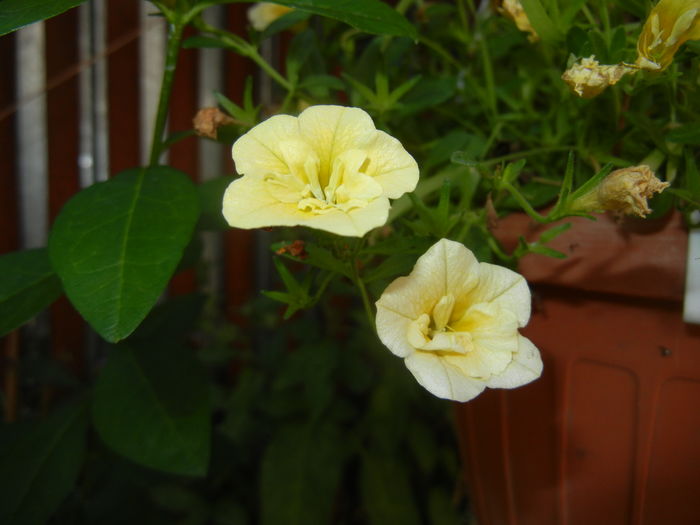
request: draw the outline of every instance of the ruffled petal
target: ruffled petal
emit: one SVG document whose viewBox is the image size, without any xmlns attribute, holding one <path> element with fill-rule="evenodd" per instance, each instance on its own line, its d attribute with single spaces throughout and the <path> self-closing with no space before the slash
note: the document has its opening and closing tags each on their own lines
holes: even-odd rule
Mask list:
<svg viewBox="0 0 700 525">
<path fill-rule="evenodd" d="M 443 296 L 451 294 L 455 297 L 455 305 L 453 309 L 453 315 L 460 315 L 470 303 L 466 303 L 466 296 L 477 284 L 479 268 L 478 262 L 471 251 L 461 244 L 447 239 L 441 239 L 430 248 L 418 259 L 410 277 L 421 283 L 421 287 L 430 290 L 430 295 L 434 298 L 433 305 Z"/>
<path fill-rule="evenodd" d="M 365 150 L 374 138 L 377 131 L 371 118 L 366 112 L 359 108 L 328 105 L 320 105 L 307 108 L 299 115 L 298 120 L 300 133 L 317 154 L 321 163 L 320 170 L 327 178 L 331 173 L 334 159 L 341 154 L 350 149 L 356 149 Z M 329 180 L 322 180 L 322 186 L 326 185 Z"/>
<path fill-rule="evenodd" d="M 414 319 L 401 312 L 394 309 L 387 305 L 390 301 L 386 300 L 384 294 L 376 304 L 377 312 L 375 321 L 377 333 L 382 343 L 394 354 L 400 357 L 405 358 L 415 351 L 414 347 L 409 343 L 409 335 Z"/>
<path fill-rule="evenodd" d="M 405 359 L 406 366 L 416 379 L 418 383 L 434 395 L 438 397 L 462 402 L 471 400 L 482 392 L 486 385 L 480 381 L 464 375 L 456 368 L 431 352 L 415 352 Z"/>
<path fill-rule="evenodd" d="M 419 179 L 419 168 L 413 157 L 408 153 L 397 139 L 381 131 L 377 131 L 375 139 L 367 150 L 368 162 L 364 169 L 365 173 L 374 178 L 383 187 L 383 195 L 392 199 L 400 198 L 404 193 L 414 191 Z"/>
<path fill-rule="evenodd" d="M 543 369 L 543 365 L 540 352 L 530 340 L 520 335 L 518 337 L 518 351 L 513 355 L 513 359 L 509 365 L 501 374 L 492 377 L 486 381 L 486 385 L 491 388 L 513 388 L 521 386 L 530 382 L 540 377 Z"/>
<path fill-rule="evenodd" d="M 223 202 L 223 215 L 229 225 L 240 228 L 249 229 L 270 226 L 292 226 L 298 224 L 302 219 L 296 203 L 283 202 L 274 197 L 268 190 L 266 183 L 261 179 L 244 176 L 232 182 L 225 191 Z"/>
<path fill-rule="evenodd" d="M 262 177 L 270 173 L 285 174 L 290 172 L 283 149 L 287 143 L 297 143 L 302 140 L 299 130 L 297 118 L 287 115 L 276 115 L 260 123 L 238 139 L 233 145 L 232 154 L 238 174 L 258 177 Z"/>
<path fill-rule="evenodd" d="M 525 326 L 529 319 L 531 311 L 531 295 L 526 280 L 519 274 L 503 267 L 487 263 L 480 263 L 478 283 L 465 297 L 469 304 L 484 303 L 490 303 L 515 313 L 520 327 Z"/>
</svg>

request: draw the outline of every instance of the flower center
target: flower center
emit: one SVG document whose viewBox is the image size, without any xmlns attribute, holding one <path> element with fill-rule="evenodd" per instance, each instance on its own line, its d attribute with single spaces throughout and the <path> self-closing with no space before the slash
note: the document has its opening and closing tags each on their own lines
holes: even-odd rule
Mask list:
<svg viewBox="0 0 700 525">
<path fill-rule="evenodd" d="M 455 298 L 451 293 L 442 297 L 434 306 L 430 315 L 424 313 L 409 325 L 407 336 L 408 341 L 415 349 L 445 353 L 466 354 L 473 349 L 472 335 L 468 332 L 454 330 L 450 325 L 455 303 Z"/>
<path fill-rule="evenodd" d="M 381 185 L 365 173 L 370 161 L 365 152 L 355 149 L 350 149 L 335 157 L 330 167 L 330 173 L 322 173 L 320 160 L 315 152 L 305 145 L 293 144 L 283 148 L 284 152 L 292 150 L 284 159 L 289 169 L 289 174 L 269 174 L 265 179 L 269 193 L 282 202 L 296 203 L 298 208 L 303 211 L 316 214 L 324 214 L 336 208 L 346 212 L 352 209 L 365 207 L 370 201 L 380 196 L 383 191 Z"/>
</svg>

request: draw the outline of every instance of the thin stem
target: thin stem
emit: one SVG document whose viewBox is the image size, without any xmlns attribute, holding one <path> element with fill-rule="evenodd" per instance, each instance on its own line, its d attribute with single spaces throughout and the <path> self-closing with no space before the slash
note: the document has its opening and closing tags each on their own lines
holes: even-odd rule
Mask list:
<svg viewBox="0 0 700 525">
<path fill-rule="evenodd" d="M 281 86 L 288 91 L 294 91 L 294 86 L 290 82 L 279 73 L 258 53 L 256 49 L 251 48 L 247 56 L 252 60 L 274 80 Z"/>
<path fill-rule="evenodd" d="M 418 35 L 418 41 L 438 54 L 450 64 L 455 67 L 459 69 L 462 67 L 462 64 L 455 59 L 452 55 L 439 44 L 423 35 Z"/>
<path fill-rule="evenodd" d="M 151 147 L 149 165 L 154 166 L 158 164 L 161 151 L 162 151 L 164 131 L 167 119 L 175 71 L 184 29 L 186 23 L 180 19 L 169 21 L 169 30 L 165 65 L 161 87 L 158 106 Z"/>
<path fill-rule="evenodd" d="M 241 38 L 219 29 L 208 24 L 200 18 L 196 18 L 194 21 L 195 26 L 202 31 L 218 36 L 222 41 L 238 53 L 251 59 L 276 82 L 281 86 L 288 91 L 293 91 L 295 86 L 279 73 L 260 55 L 255 47 Z"/>
<path fill-rule="evenodd" d="M 545 223 L 550 222 L 549 218 L 541 215 L 536 211 L 528 201 L 514 186 L 506 182 L 501 186 L 509 192 L 522 208 L 531 218 L 537 222 L 541 223 Z"/>
<path fill-rule="evenodd" d="M 358 261 L 357 257 L 353 257 L 352 264 L 353 280 L 360 292 L 364 308 L 370 327 L 375 331 L 375 326 L 374 315 L 371 307 L 371 303 L 369 297 L 365 284 L 362 278 L 360 277 L 358 267 Z"/>
</svg>

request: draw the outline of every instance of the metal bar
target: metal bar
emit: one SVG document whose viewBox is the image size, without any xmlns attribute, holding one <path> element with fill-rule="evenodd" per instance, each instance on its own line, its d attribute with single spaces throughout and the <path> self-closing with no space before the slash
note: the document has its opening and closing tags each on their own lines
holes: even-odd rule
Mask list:
<svg viewBox="0 0 700 525">
<path fill-rule="evenodd" d="M 45 246 L 47 239 L 48 213 L 47 199 L 48 191 L 48 154 L 45 87 L 46 83 L 45 59 L 44 55 L 45 37 L 43 21 L 20 29 L 17 33 L 16 63 L 17 99 L 23 101 L 17 109 L 18 163 L 20 206 L 20 234 L 22 248 L 31 248 Z"/>
</svg>

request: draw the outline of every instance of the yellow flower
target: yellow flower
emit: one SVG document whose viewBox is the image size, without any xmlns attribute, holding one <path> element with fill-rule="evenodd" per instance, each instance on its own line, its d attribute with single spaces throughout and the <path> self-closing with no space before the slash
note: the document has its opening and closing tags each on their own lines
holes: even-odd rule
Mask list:
<svg viewBox="0 0 700 525">
<path fill-rule="evenodd" d="M 389 285 L 377 302 L 376 326 L 379 337 L 392 353 L 403 358 L 407 367 L 423 387 L 438 397 L 461 401 L 471 400 L 486 388 L 515 388 L 540 377 L 542 362 L 537 348 L 517 331 L 529 321 L 531 305 L 529 289 L 524 278 L 513 271 L 491 264 L 478 262 L 471 251 L 459 243 L 442 238 L 421 256 L 409 276 L 399 278 Z"/>
<path fill-rule="evenodd" d="M 520 1 L 521 0 L 503 0 L 501 4 L 500 11 L 509 18 L 514 21 L 518 29 L 521 31 L 529 33 L 528 38 L 531 42 L 536 42 L 539 40 L 539 36 L 532 26 L 528 17 Z"/>
<path fill-rule="evenodd" d="M 613 171 L 594 189 L 578 198 L 572 203 L 572 209 L 582 211 L 612 211 L 617 213 L 644 217 L 652 212 L 647 203 L 647 199 L 668 187 L 670 183 L 660 181 L 654 174 L 650 167 L 645 165 L 639 165 Z"/>
<path fill-rule="evenodd" d="M 636 63 L 641 68 L 660 71 L 666 68 L 672 61 L 674 55 L 680 46 L 687 41 L 700 39 L 700 0 L 661 0 L 651 11 L 644 25 L 637 44 L 638 56 Z"/>
<path fill-rule="evenodd" d="M 268 27 L 273 22 L 282 16 L 293 10 L 293 8 L 267 2 L 260 2 L 248 9 L 247 14 L 250 22 L 254 29 L 258 31 L 262 31 Z"/>
<path fill-rule="evenodd" d="M 562 78 L 569 86 L 573 92 L 583 98 L 591 98 L 596 96 L 606 89 L 610 85 L 616 84 L 625 74 L 636 71 L 636 68 L 624 64 L 612 65 L 600 65 L 594 56 L 583 58 L 562 74 Z"/>
<path fill-rule="evenodd" d="M 223 213 L 229 225 L 245 229 L 269 226 L 289 226 L 302 225 L 348 236 L 360 236 L 386 222 L 390 206 L 388 198 L 395 199 L 415 188 L 419 174 L 418 165 L 397 139 L 375 128 L 372 118 L 362 109 L 329 105 L 307 107 L 298 117 L 286 115 L 274 116 L 254 127 L 235 142 L 232 149 L 237 171 L 244 176 L 231 183 L 224 194 Z"/>
</svg>

